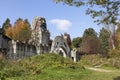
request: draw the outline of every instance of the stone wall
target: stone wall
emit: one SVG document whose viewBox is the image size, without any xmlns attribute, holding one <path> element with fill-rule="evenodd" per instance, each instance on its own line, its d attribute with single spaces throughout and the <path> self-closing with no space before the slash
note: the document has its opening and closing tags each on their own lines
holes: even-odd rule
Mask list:
<svg viewBox="0 0 120 80">
<path fill-rule="evenodd" d="M 9 44 L 9 50 L 7 54 L 7 57 L 10 59 L 20 59 L 25 57 L 29 57 L 35 55 L 36 55 L 36 49 L 34 45 L 23 43 L 12 40 Z"/>
<path fill-rule="evenodd" d="M 71 57 L 74 62 L 76 62 L 80 60 L 80 54 L 75 47 L 74 49 L 73 47 L 73 50 L 71 50 Z"/>
</svg>

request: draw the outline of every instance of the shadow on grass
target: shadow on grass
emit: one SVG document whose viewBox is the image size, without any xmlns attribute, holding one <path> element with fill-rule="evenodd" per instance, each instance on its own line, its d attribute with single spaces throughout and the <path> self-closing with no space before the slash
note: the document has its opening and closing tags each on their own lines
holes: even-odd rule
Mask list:
<svg viewBox="0 0 120 80">
<path fill-rule="evenodd" d="M 120 80 L 120 76 L 118 76 L 113 79 L 114 80 Z"/>
</svg>

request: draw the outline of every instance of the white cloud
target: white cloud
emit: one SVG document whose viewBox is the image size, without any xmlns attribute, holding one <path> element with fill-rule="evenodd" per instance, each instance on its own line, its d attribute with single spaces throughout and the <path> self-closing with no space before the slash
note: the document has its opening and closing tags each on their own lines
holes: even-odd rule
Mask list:
<svg viewBox="0 0 120 80">
<path fill-rule="evenodd" d="M 63 30 L 68 30 L 71 25 L 72 27 L 72 23 L 68 20 L 62 19 L 53 19 L 49 21 L 51 22 L 49 23 L 51 23 L 57 27 L 58 29 Z"/>
</svg>

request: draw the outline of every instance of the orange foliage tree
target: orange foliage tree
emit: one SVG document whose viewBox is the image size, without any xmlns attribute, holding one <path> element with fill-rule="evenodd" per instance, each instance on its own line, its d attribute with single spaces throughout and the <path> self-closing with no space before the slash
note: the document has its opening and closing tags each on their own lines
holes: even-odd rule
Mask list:
<svg viewBox="0 0 120 80">
<path fill-rule="evenodd" d="M 28 42 L 28 41 L 31 37 L 31 30 L 30 25 L 27 19 L 23 20 L 20 18 L 18 19 L 17 20 L 13 26 L 13 27 L 8 28 L 6 31 L 6 35 L 11 38 L 15 40 L 23 41 Z"/>
</svg>

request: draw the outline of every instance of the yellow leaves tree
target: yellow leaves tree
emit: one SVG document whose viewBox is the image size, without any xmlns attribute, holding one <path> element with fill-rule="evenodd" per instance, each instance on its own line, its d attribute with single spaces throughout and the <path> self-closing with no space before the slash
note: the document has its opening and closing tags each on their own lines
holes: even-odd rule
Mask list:
<svg viewBox="0 0 120 80">
<path fill-rule="evenodd" d="M 15 40 L 23 41 L 28 42 L 28 41 L 31 37 L 31 30 L 30 25 L 27 19 L 23 20 L 20 18 L 15 22 L 15 25 L 14 23 L 13 27 L 7 29 L 6 31 L 6 35 L 9 37 L 10 37 Z"/>
</svg>

